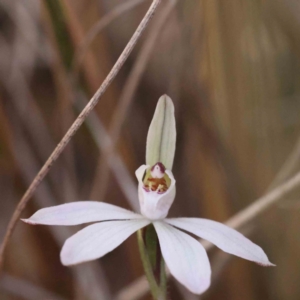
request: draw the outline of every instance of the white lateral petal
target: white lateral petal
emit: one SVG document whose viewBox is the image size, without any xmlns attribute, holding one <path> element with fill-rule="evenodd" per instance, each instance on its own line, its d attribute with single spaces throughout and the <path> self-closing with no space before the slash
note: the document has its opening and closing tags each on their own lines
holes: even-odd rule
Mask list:
<svg viewBox="0 0 300 300">
<path fill-rule="evenodd" d="M 76 225 L 91 222 L 110 220 L 114 220 L 137 219 L 142 218 L 142 216 L 117 206 L 110 204 L 101 202 L 93 201 L 80 201 L 76 202 L 73 202 L 41 209 L 39 210 L 28 219 L 21 219 L 25 222 L 31 224 L 56 225 Z"/>
<path fill-rule="evenodd" d="M 268 266 L 274 266 L 268 259 L 267 255 L 264 252 L 259 246 L 255 244 L 243 235 L 237 231 L 221 223 L 214 221 L 206 219 L 194 218 L 175 218 L 173 219 L 166 219 L 165 221 L 170 224 L 179 228 L 187 231 L 214 244 L 225 252 L 241 257 L 248 260 L 253 261 L 261 265 Z"/>
<path fill-rule="evenodd" d="M 91 225 L 81 230 L 74 235 L 67 239 L 61 251 L 61 261 L 63 265 L 68 266 L 100 258 L 109 252 L 113 250 L 129 237 L 131 234 L 150 223 L 149 220 L 141 219 L 138 220 L 110 221 Z"/>
<path fill-rule="evenodd" d="M 152 224 L 154 224 L 158 237 L 163 257 L 172 275 L 192 292 L 196 294 L 200 294 L 207 290 L 210 285 L 211 275 L 211 269 L 207 254 L 203 246 L 193 238 L 177 229 L 163 222 L 157 221 Z"/>
<path fill-rule="evenodd" d="M 138 180 L 138 183 L 142 184 L 143 178 L 144 175 L 146 170 L 151 167 L 149 166 L 151 165 L 141 165 L 135 172 L 135 174 Z"/>
</svg>

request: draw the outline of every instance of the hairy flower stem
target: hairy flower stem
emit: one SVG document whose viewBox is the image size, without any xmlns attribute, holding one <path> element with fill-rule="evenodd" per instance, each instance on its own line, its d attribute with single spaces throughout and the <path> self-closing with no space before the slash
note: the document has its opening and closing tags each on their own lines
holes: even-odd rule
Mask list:
<svg viewBox="0 0 300 300">
<path fill-rule="evenodd" d="M 144 229 L 138 230 L 138 240 L 139 248 L 146 276 L 149 283 L 150 288 L 152 295 L 154 299 L 165 300 L 166 298 L 166 278 L 164 262 L 162 258 L 160 250 L 157 236 L 152 224 Z"/>
<path fill-rule="evenodd" d="M 159 300 L 165 300 L 166 298 L 166 274 L 164 261 L 162 257 L 161 251 L 158 239 L 157 234 L 153 225 L 151 224 L 144 229 L 144 238 L 146 246 L 146 248 L 151 264 L 155 279 L 160 288 L 160 291 Z"/>
<path fill-rule="evenodd" d="M 166 300 L 167 290 L 167 278 L 166 274 L 165 263 L 163 258 L 161 258 L 160 267 L 160 286 L 161 296 L 160 300 Z"/>
<path fill-rule="evenodd" d="M 159 288 L 155 279 L 151 263 L 144 241 L 143 234 L 142 230 L 139 230 L 137 234 L 138 236 L 138 243 L 141 257 L 145 273 L 146 276 L 149 283 L 150 289 L 151 292 L 154 299 L 158 299 L 159 293 Z"/>
</svg>

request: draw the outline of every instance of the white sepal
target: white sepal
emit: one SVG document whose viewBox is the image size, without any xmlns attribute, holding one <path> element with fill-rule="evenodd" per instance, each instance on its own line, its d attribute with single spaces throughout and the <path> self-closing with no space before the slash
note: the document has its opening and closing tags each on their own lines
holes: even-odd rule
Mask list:
<svg viewBox="0 0 300 300">
<path fill-rule="evenodd" d="M 162 162 L 168 170 L 172 170 L 173 162 L 175 153 L 176 143 L 176 127 L 173 102 L 169 96 L 164 95 L 159 98 L 154 115 L 149 128 L 147 137 L 146 152 L 146 164 L 153 165 L 158 162 Z"/>
<path fill-rule="evenodd" d="M 72 265 L 96 259 L 101 257 L 113 250 L 129 237 L 132 234 L 141 228 L 151 223 L 143 218 L 138 220 L 111 221 L 93 224 L 81 230 L 66 240 L 61 252 L 61 261 L 64 266 Z"/>
<path fill-rule="evenodd" d="M 144 189 L 143 177 L 146 170 L 151 166 L 143 165 L 137 169 L 135 173 L 138 180 L 138 193 L 140 205 L 141 213 L 142 215 L 151 220 L 155 220 L 164 219 L 167 215 L 170 208 L 174 200 L 176 194 L 176 190 L 175 185 L 176 181 L 171 171 L 167 170 L 165 171 L 171 181 L 171 183 L 167 191 L 161 194 L 154 191 L 148 191 Z"/>
<path fill-rule="evenodd" d="M 247 238 L 237 231 L 221 223 L 214 221 L 206 219 L 196 218 L 176 218 L 172 219 L 167 219 L 164 221 L 181 229 L 189 232 L 199 237 L 209 241 L 225 252 L 235 255 L 240 257 L 257 263 L 264 266 L 275 266 L 269 260 L 262 248 L 255 244 Z"/>
<path fill-rule="evenodd" d="M 163 257 L 172 275 L 182 284 L 192 292 L 196 294 L 200 294 L 206 291 L 210 285 L 211 277 L 211 269 L 207 254 L 203 246 L 196 240 L 185 233 L 161 221 L 157 221 L 152 224 L 154 224 L 158 237 Z"/>
<path fill-rule="evenodd" d="M 35 225 L 35 224 L 48 225 L 75 225 L 98 221 L 113 220 L 133 219 L 137 219 L 142 218 L 142 216 L 134 213 L 123 208 L 110 204 L 102 202 L 92 201 L 78 201 L 50 207 L 41 209 L 39 210 L 28 219 L 22 219 L 24 222 Z"/>
</svg>

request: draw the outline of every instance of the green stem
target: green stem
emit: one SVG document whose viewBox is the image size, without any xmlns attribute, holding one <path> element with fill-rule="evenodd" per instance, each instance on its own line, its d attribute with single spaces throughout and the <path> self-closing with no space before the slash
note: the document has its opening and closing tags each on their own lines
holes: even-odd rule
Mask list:
<svg viewBox="0 0 300 300">
<path fill-rule="evenodd" d="M 139 230 L 137 234 L 138 238 L 138 243 L 141 257 L 144 269 L 147 279 L 148 280 L 151 292 L 154 299 L 159 299 L 160 291 L 159 286 L 157 285 L 149 257 L 144 242 L 142 230 Z"/>
<path fill-rule="evenodd" d="M 157 235 L 154 226 L 151 224 L 145 228 L 144 235 L 145 246 L 148 254 L 151 265 L 152 268 L 157 282 L 159 282 L 159 274 L 156 274 L 157 269 L 159 269 L 159 264 L 157 264 L 157 260 L 159 260 L 159 258 L 157 254 L 159 247 Z"/>
<path fill-rule="evenodd" d="M 165 267 L 165 263 L 163 258 L 161 258 L 160 267 L 160 293 L 161 297 L 160 300 L 166 300 L 167 290 L 167 280 Z"/>
</svg>

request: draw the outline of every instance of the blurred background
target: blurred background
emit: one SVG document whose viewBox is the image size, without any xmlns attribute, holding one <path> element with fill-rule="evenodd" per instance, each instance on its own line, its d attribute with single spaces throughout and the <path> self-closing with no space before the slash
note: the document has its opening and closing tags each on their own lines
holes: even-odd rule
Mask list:
<svg viewBox="0 0 300 300">
<path fill-rule="evenodd" d="M 300 163 L 300 3 L 296 0 L 199 0 L 173 1 L 163 0 L 155 16 L 128 60 L 91 115 L 73 138 L 32 198 L 22 216 L 27 217 L 40 208 L 65 202 L 89 199 L 103 201 L 138 210 L 134 172 L 145 160 L 145 144 L 147 132 L 158 98 L 166 92 L 175 103 L 178 138 L 173 172 L 177 180 L 177 197 L 170 212 L 171 216 L 203 217 L 223 222 L 298 171 Z M 0 242 L 15 207 L 36 174 L 81 110 L 101 84 L 152 2 L 147 0 L 0 0 Z M 127 287 L 141 276 L 143 272 L 134 235 L 114 251 L 97 261 L 70 268 L 63 267 L 58 257 L 63 241 L 79 228 L 29 226 L 19 222 L 5 255 L 4 272 L 0 280 L 0 300 L 39 299 L 118 300 L 151 299 L 149 294 L 139 293 L 139 284 L 128 292 Z M 213 270 L 213 284 L 209 291 L 200 297 L 205 300 L 272 300 L 300 299 L 300 217 L 299 190 L 296 190 L 240 230 L 263 248 L 277 268 L 264 268 L 244 260 L 226 255 L 215 249 L 209 252 Z M 197 299 L 170 278 L 169 285 L 169 299 Z M 117 140 L 116 151 L 108 158 L 107 152 L 111 140 Z"/>
</svg>

